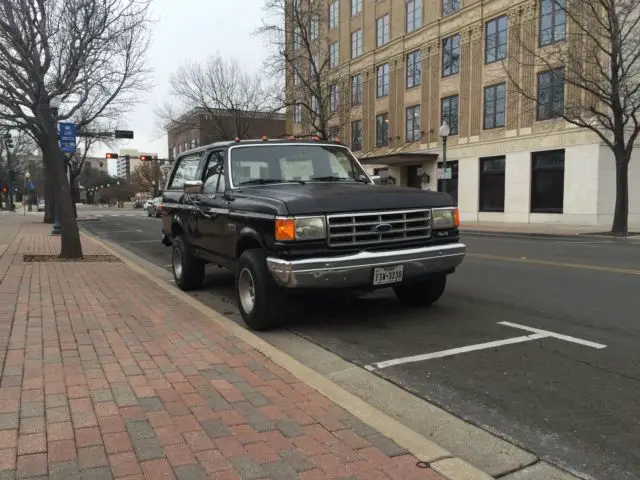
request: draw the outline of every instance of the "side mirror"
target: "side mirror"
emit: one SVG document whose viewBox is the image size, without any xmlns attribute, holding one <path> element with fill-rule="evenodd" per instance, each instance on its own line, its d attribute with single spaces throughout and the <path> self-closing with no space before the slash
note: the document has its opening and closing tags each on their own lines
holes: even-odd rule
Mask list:
<svg viewBox="0 0 640 480">
<path fill-rule="evenodd" d="M 185 181 L 183 185 L 184 193 L 189 194 L 201 194 L 203 191 L 203 182 L 200 180 L 196 180 L 194 181 Z"/>
</svg>

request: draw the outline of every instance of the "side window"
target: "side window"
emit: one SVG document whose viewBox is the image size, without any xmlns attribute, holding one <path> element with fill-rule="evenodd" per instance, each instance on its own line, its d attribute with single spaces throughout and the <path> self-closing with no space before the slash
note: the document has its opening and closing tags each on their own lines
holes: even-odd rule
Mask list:
<svg viewBox="0 0 640 480">
<path fill-rule="evenodd" d="M 179 189 L 183 188 L 185 180 L 186 181 L 196 180 L 201 157 L 200 153 L 186 156 L 178 160 L 179 164 L 173 174 L 168 189 Z"/>
<path fill-rule="evenodd" d="M 203 192 L 206 194 L 213 194 L 217 192 L 221 193 L 225 191 L 224 166 L 224 155 L 222 151 L 214 151 L 210 156 L 207 163 L 207 166 L 204 173 L 204 185 Z"/>
</svg>

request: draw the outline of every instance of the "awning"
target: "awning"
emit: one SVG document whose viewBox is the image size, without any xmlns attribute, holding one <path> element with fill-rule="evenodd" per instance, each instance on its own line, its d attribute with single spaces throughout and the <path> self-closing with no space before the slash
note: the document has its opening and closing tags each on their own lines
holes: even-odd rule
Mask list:
<svg viewBox="0 0 640 480">
<path fill-rule="evenodd" d="M 437 153 L 417 152 L 391 152 L 389 153 L 374 155 L 363 155 L 357 158 L 364 165 L 387 165 L 391 166 L 396 165 L 404 165 L 421 164 L 429 162 L 436 162 L 439 157 Z"/>
</svg>

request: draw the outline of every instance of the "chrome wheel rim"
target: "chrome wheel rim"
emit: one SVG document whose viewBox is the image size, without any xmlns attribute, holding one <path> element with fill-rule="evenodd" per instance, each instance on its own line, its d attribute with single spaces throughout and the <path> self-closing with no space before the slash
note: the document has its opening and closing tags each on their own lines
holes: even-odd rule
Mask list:
<svg viewBox="0 0 640 480">
<path fill-rule="evenodd" d="M 182 274 L 182 260 L 180 251 L 176 248 L 173 249 L 172 261 L 174 276 L 178 279 L 180 279 Z"/>
<path fill-rule="evenodd" d="M 249 314 L 253 311 L 255 304 L 255 285 L 253 277 L 251 273 L 248 269 L 244 268 L 240 272 L 238 280 L 238 292 L 241 305 L 245 313 Z"/>
</svg>

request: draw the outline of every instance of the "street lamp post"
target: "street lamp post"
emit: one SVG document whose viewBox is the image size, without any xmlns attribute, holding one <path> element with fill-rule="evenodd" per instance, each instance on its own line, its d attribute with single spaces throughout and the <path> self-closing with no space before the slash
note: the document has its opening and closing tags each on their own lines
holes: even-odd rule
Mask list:
<svg viewBox="0 0 640 480">
<path fill-rule="evenodd" d="M 26 170 L 24 177 L 23 201 L 23 216 L 26 216 L 26 213 L 27 203 L 29 203 L 29 210 L 31 210 L 30 207 L 30 194 L 28 191 L 28 186 L 30 178 L 30 172 Z"/>
<path fill-rule="evenodd" d="M 52 179 L 54 186 L 53 192 L 54 204 L 54 223 L 52 227 L 51 235 L 60 235 L 61 233 L 59 205 L 59 199 L 55 197 L 57 197 L 56 192 L 60 187 L 55 185 L 55 179 Z M 55 98 L 50 100 L 50 112 L 53 120 L 54 128 L 57 128 L 57 123 L 58 111 L 62 101 Z"/>
<path fill-rule="evenodd" d="M 443 182 L 442 184 L 443 188 L 443 192 L 448 193 L 447 186 L 447 139 L 450 134 L 450 128 L 446 121 L 443 120 L 439 130 L 439 133 L 442 138 L 443 146 Z"/>
</svg>

